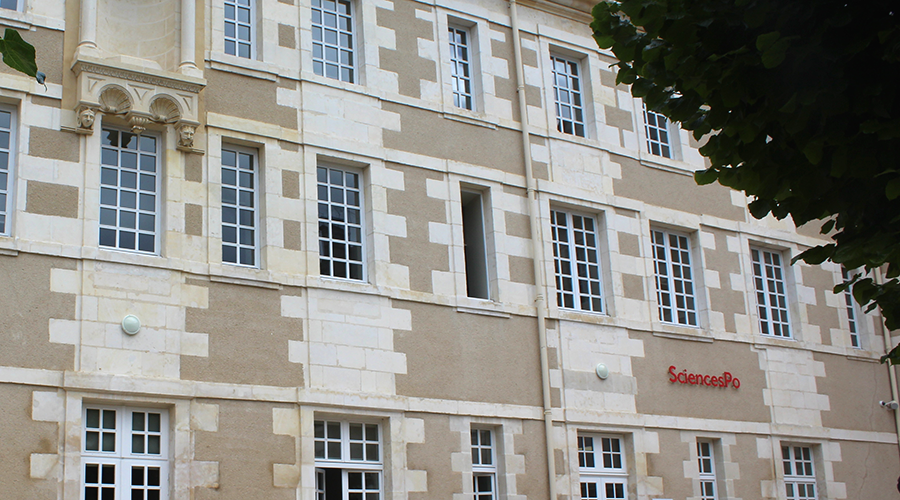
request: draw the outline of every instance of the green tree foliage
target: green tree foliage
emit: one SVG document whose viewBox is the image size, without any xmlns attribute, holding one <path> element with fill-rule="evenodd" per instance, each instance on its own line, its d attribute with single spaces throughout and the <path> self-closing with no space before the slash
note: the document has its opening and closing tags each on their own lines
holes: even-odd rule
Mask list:
<svg viewBox="0 0 900 500">
<path fill-rule="evenodd" d="M 694 176 L 699 185 L 715 182 L 744 192 L 752 198 L 749 211 L 758 219 L 770 213 L 779 219 L 791 216 L 797 227 L 813 220 L 822 220 L 822 234 L 830 234 L 833 242 L 808 249 L 795 258 L 816 265 L 828 259 L 849 269 L 865 268 L 866 272 L 886 266 L 884 283 L 878 283 L 868 274 L 837 286 L 836 293 L 850 286 L 858 303 L 880 308 L 890 330 L 900 328 L 900 101 L 896 84 L 900 75 L 900 3 L 878 0 L 861 5 L 843 0 L 624 0 L 599 3 L 593 10 L 592 32 L 600 48 L 611 49 L 618 59 L 618 82 L 631 85 L 632 94 L 707 142 L 700 150 L 712 165 Z M 900 364 L 900 350 L 894 349 L 890 360 Z"/>
<path fill-rule="evenodd" d="M 34 47 L 22 39 L 18 32 L 12 29 L 6 28 L 3 39 L 0 39 L 0 51 L 4 63 L 12 68 L 36 79 L 38 83 L 43 84 L 45 77 L 44 73 L 40 72 L 37 67 Z"/>
</svg>

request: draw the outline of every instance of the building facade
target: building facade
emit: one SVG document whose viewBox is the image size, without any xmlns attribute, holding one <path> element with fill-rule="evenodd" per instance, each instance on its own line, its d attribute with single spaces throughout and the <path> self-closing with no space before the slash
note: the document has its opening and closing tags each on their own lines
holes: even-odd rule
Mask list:
<svg viewBox="0 0 900 500">
<path fill-rule="evenodd" d="M 691 173 L 704 165 L 695 140 L 616 85 L 612 54 L 596 49 L 587 26 L 591 4 L 582 0 L 80 0 L 2 0 L 0 24 L 19 30 L 36 48 L 46 87 L 2 65 L 0 76 L 0 499 L 534 500 L 539 499 L 895 499 L 899 464 L 896 411 L 878 402 L 897 400 L 895 375 L 877 361 L 891 339 L 877 313 L 866 314 L 833 288 L 851 269 L 790 263 L 793 256 L 823 240 L 817 228 L 748 216 L 746 197 L 720 186 L 696 187 Z"/>
</svg>

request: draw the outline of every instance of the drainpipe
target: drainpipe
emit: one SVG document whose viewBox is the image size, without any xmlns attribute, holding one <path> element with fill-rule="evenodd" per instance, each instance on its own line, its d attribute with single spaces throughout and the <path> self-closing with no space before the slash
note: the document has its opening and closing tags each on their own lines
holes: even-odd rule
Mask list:
<svg viewBox="0 0 900 500">
<path fill-rule="evenodd" d="M 898 396 L 898 384 L 896 370 L 889 362 L 887 366 L 890 384 L 891 394 L 891 399 L 900 403 L 900 396 Z M 885 323 L 883 317 L 881 319 L 882 325 L 884 346 L 886 355 L 892 348 L 892 344 L 890 332 Z M 898 437 L 898 451 L 900 451 L 900 411 L 896 410 L 891 410 L 894 416 L 896 433 Z M 875 269 L 875 277 L 876 283 L 881 284 L 884 282 L 881 269 Z"/>
<path fill-rule="evenodd" d="M 550 387 L 549 360 L 546 328 L 547 314 L 543 268 L 543 242 L 540 236 L 539 213 L 540 207 L 533 174 L 530 145 L 530 140 L 520 35 L 518 23 L 516 0 L 509 0 L 517 83 L 518 100 L 522 130 L 522 144 L 524 160 L 526 189 L 529 200 L 529 216 L 533 256 L 533 268 L 535 280 L 535 300 L 537 315 L 542 389 L 543 415 L 545 430 L 549 499 L 557 500 L 555 460 L 555 445 L 553 437 L 553 426 Z"/>
</svg>

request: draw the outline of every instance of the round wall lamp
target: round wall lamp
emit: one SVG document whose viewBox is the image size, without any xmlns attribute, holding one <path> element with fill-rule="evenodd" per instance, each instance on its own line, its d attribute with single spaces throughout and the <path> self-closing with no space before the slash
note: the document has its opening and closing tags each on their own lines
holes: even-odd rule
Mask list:
<svg viewBox="0 0 900 500">
<path fill-rule="evenodd" d="M 134 315 L 130 314 L 123 318 L 121 325 L 124 332 L 129 335 L 135 335 L 140 331 L 141 325 L 139 318 Z"/>
<path fill-rule="evenodd" d="M 598 377 L 602 380 L 608 379 L 609 374 L 609 370 L 607 366 L 603 363 L 599 363 L 596 367 L 595 371 Z"/>
</svg>

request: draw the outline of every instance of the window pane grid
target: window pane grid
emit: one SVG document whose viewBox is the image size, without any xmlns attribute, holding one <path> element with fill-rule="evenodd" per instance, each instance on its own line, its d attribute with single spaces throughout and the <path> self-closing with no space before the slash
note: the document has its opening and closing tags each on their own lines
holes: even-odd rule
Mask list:
<svg viewBox="0 0 900 500">
<path fill-rule="evenodd" d="M 103 129 L 101 154 L 100 205 L 99 240 L 100 246 L 150 253 L 156 252 L 156 244 L 158 175 L 157 138 L 144 135 L 140 136 L 119 130 Z"/>
<path fill-rule="evenodd" d="M 257 266 L 258 231 L 257 227 L 258 213 L 257 207 L 258 201 L 257 187 L 258 183 L 256 161 L 255 155 L 240 150 L 222 149 L 222 258 L 223 262 L 253 267 Z"/>
<path fill-rule="evenodd" d="M 848 319 L 848 327 L 850 335 L 851 346 L 855 348 L 861 348 L 860 336 L 859 333 L 857 319 L 857 309 L 850 288 L 844 291 L 844 296 Z M 847 281 L 851 278 L 848 270 L 842 267 L 842 276 L 844 281 Z"/>
<path fill-rule="evenodd" d="M 336 498 L 342 498 L 346 500 L 381 500 L 382 467 L 380 426 L 377 424 L 316 420 L 314 424 L 314 439 L 316 468 L 316 499 L 321 500 Z"/>
<path fill-rule="evenodd" d="M 782 446 L 783 463 L 786 493 L 787 500 L 816 500 L 816 486 L 814 466 L 810 447 L 794 446 Z"/>
<path fill-rule="evenodd" d="M 167 496 L 168 463 L 166 445 L 167 413 L 160 411 L 145 409 L 115 408 L 99 408 L 85 407 L 83 415 L 82 473 L 83 495 L 84 500 L 111 500 L 128 498 L 134 500 L 164 500 Z"/>
<path fill-rule="evenodd" d="M 578 436 L 579 467 L 580 477 L 580 490 L 582 499 L 610 500 L 627 499 L 627 475 L 623 445 L 621 438 L 611 437 Z M 599 442 L 600 446 L 598 451 L 595 445 Z"/>
<path fill-rule="evenodd" d="M 316 74 L 330 78 L 351 83 L 355 81 L 354 70 L 355 66 L 352 4 L 351 0 L 312 0 L 313 69 Z"/>
<path fill-rule="evenodd" d="M 457 27 L 450 26 L 449 30 L 450 46 L 451 84 L 453 91 L 454 105 L 461 108 L 471 110 L 473 109 L 469 37 L 468 31 Z"/>
<path fill-rule="evenodd" d="M 598 238 L 593 218 L 552 210 L 551 215 L 551 222 L 557 295 L 559 307 L 599 313 L 603 312 L 599 261 Z"/>
<path fill-rule="evenodd" d="M 700 500 L 717 500 L 716 493 L 716 478 L 714 464 L 713 448 L 711 442 L 697 441 L 698 459 L 698 464 L 700 484 Z"/>
<path fill-rule="evenodd" d="M 645 129 L 648 152 L 653 155 L 668 158 L 672 158 L 668 128 L 668 121 L 666 117 L 647 108 L 645 103 L 643 109 L 644 115 Z"/>
<path fill-rule="evenodd" d="M 318 185 L 318 206 L 320 257 L 320 275 L 355 280 L 364 280 L 363 228 L 362 224 L 360 174 L 327 167 L 317 167 Z"/>
<path fill-rule="evenodd" d="M 686 236 L 658 231 L 651 231 L 656 283 L 660 321 L 691 326 L 697 326 L 696 303 L 691 265 L 689 240 Z"/>
<path fill-rule="evenodd" d="M 255 17 L 253 0 L 224 0 L 225 19 L 224 23 L 225 37 L 225 53 L 246 58 L 253 58 L 254 28 Z"/>
<path fill-rule="evenodd" d="M 787 305 L 786 289 L 781 260 L 781 255 L 776 252 L 771 252 L 758 249 L 751 249 L 753 272 L 759 316 L 761 334 L 787 338 L 791 338 Z"/>
<path fill-rule="evenodd" d="M 9 229 L 8 219 L 11 212 L 11 193 L 13 188 L 11 172 L 12 168 L 12 160 L 14 156 L 12 149 L 13 127 L 13 116 L 11 112 L 0 109 L 0 234 L 7 234 Z"/>
<path fill-rule="evenodd" d="M 577 62 L 555 56 L 551 56 L 553 75 L 553 85 L 556 109 L 558 131 L 567 134 L 585 137 L 584 112 L 578 66 Z"/>
</svg>

